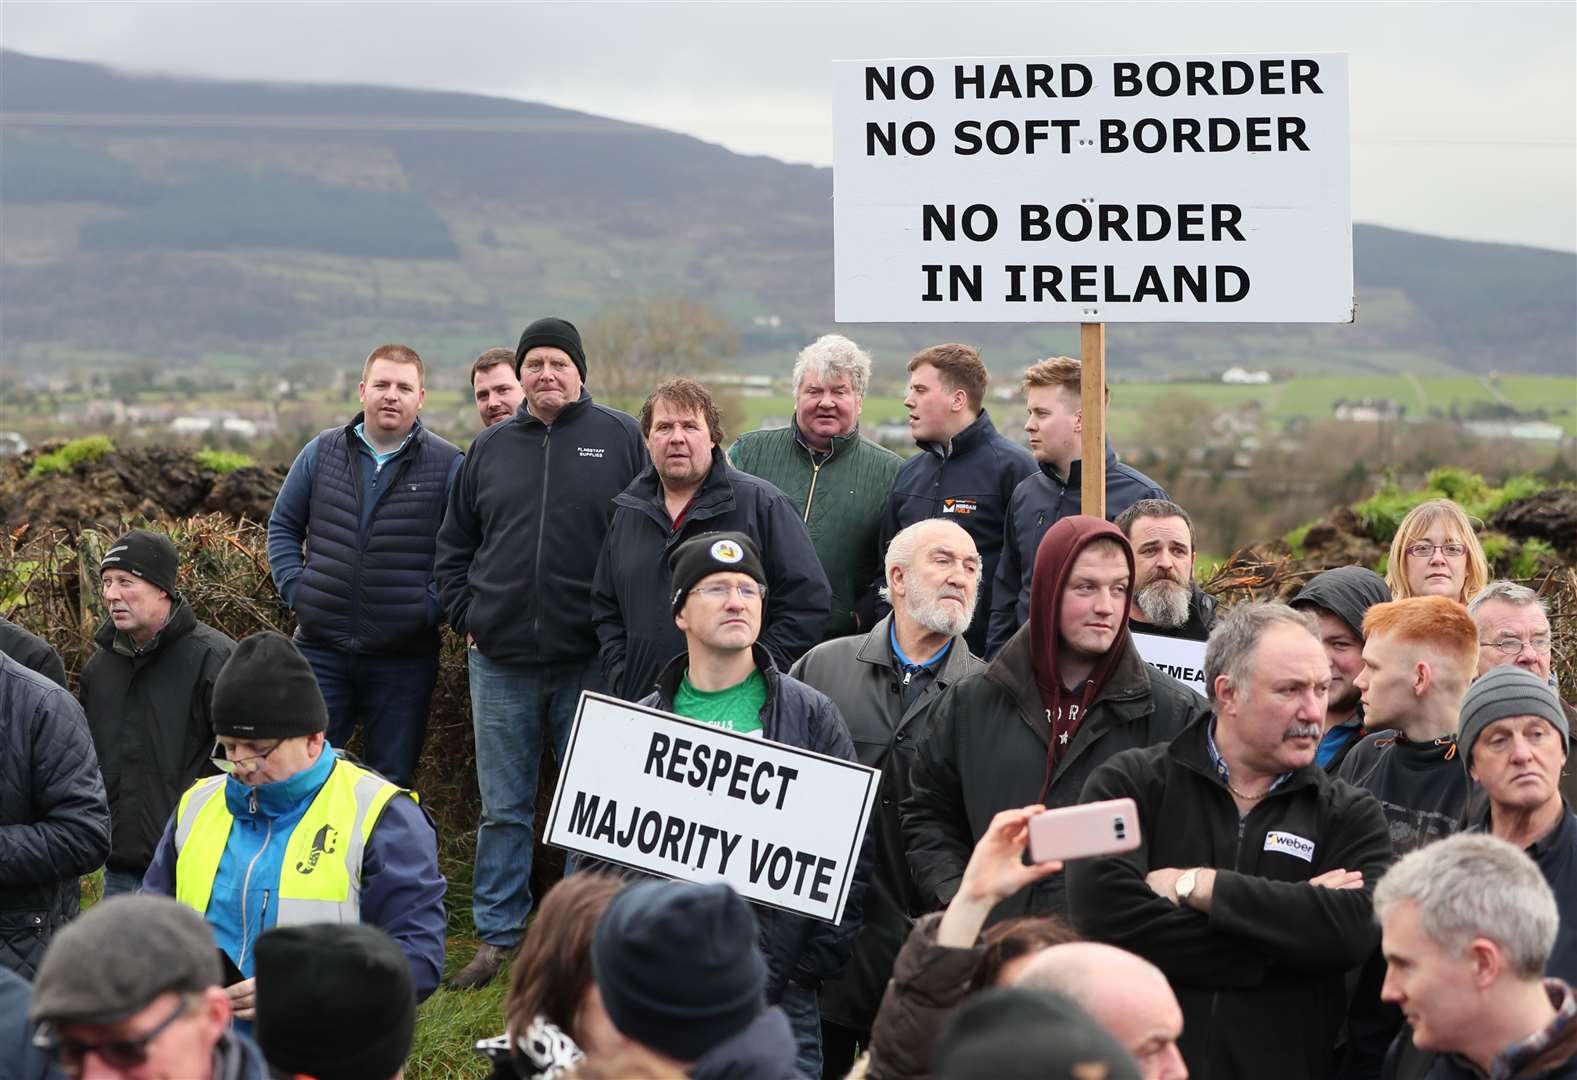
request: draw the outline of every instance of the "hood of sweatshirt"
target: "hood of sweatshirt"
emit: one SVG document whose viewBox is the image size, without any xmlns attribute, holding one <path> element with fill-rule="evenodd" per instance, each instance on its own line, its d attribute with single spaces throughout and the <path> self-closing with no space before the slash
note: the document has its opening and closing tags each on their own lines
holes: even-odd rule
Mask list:
<svg viewBox="0 0 1577 1080">
<path fill-rule="evenodd" d="M 1329 611 L 1348 624 L 1361 639 L 1365 614 L 1371 606 L 1392 601 L 1392 595 L 1383 578 L 1365 567 L 1347 566 L 1325 571 L 1311 578 L 1289 602 L 1294 608 L 1316 607 Z"/>
<path fill-rule="evenodd" d="M 1037 551 L 1032 582 L 1029 620 L 1033 663 L 1037 685 L 1055 733 L 1064 725 L 1074 726 L 1090 701 L 1094 700 L 1114 669 L 1128 639 L 1132 594 L 1131 587 L 1125 599 L 1116 635 L 1107 651 L 1100 658 L 1077 694 L 1065 688 L 1058 667 L 1059 652 L 1063 646 L 1059 629 L 1061 603 L 1074 565 L 1081 551 L 1097 540 L 1110 540 L 1119 545 L 1126 559 L 1131 584 L 1135 570 L 1131 546 L 1119 528 L 1103 519 L 1081 515 L 1062 518 L 1047 531 Z M 1078 705 L 1077 714 L 1069 714 L 1068 705 Z M 1052 738 L 1053 757 L 1060 740 Z"/>
</svg>

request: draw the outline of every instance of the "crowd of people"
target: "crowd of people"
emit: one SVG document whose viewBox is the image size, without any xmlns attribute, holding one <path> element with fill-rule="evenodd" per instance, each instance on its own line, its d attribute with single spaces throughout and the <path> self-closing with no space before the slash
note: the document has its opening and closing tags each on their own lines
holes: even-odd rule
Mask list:
<svg viewBox="0 0 1577 1080">
<path fill-rule="evenodd" d="M 1550 621 L 1536 592 L 1490 575 L 1471 520 L 1449 500 L 1423 502 L 1400 523 L 1384 577 L 1360 566 L 1316 573 L 1285 599 L 1218 607 L 1194 582 L 1196 534 L 1187 510 L 1106 446 L 1107 519 L 1081 515 L 1081 364 L 1063 356 L 1030 365 L 1022 382 L 1029 450 L 1001 434 L 984 406 L 989 374 L 974 348 L 944 343 L 914 354 L 905 403 L 917 452 L 905 461 L 860 434 L 871 358 L 847 337 L 825 335 L 796 358 L 791 423 L 729 440 L 712 394 L 688 377 L 663 380 L 634 417 L 592 399 L 593 370 L 574 324 L 545 317 L 471 365 L 480 430 L 465 452 L 421 424 L 427 370 L 410 347 L 382 345 L 362 365 L 359 414 L 311 439 L 292 464 L 268 524 L 269 572 L 297 625 L 233 640 L 200 621 L 182 594 L 178 550 L 160 531 L 134 528 L 108 548 L 98 570 L 106 617 L 73 693 L 51 645 L 0 619 L 0 1068 L 30 1080 L 54 1076 L 391 1080 L 411 1049 L 417 1007 L 444 979 L 448 923 L 436 828 L 415 787 L 445 623 L 465 641 L 481 808 L 469 902 L 478 945 L 446 982 L 458 994 L 509 975 L 499 1037 L 479 1043 L 497 1078 L 1047 1078 L 1577 1078 L 1577 832 L 1566 769 L 1573 715 L 1554 685 Z M 578 704 L 587 690 L 874 770 L 880 782 L 839 921 L 744 899 L 725 882 L 672 882 L 583 854 L 540 899 L 531 887 L 540 763 L 564 760 Z M 1063 864 L 1026 855 L 1038 815 L 1110 799 L 1133 800 L 1142 842 Z M 1204 696 L 1144 657 L 1134 634 L 1202 642 Z M 79 917 L 79 879 L 103 868 L 104 899 Z"/>
</svg>

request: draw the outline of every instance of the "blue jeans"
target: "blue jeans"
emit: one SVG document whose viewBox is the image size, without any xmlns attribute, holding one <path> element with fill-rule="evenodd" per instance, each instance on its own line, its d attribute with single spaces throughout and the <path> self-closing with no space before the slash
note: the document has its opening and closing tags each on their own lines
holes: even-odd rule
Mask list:
<svg viewBox="0 0 1577 1080">
<path fill-rule="evenodd" d="M 296 640 L 295 645 L 311 665 L 328 710 L 327 741 L 333 746 L 344 749 L 359 722 L 363 732 L 362 758 L 367 766 L 401 787 L 409 787 L 421 753 L 437 671 L 437 653 L 402 656 L 378 656 L 352 653 Z"/>
<path fill-rule="evenodd" d="M 582 690 L 601 690 L 601 664 L 595 657 L 583 664 L 521 665 L 494 663 L 473 646 L 467 653 L 479 786 L 482 806 L 473 882 L 473 920 L 479 939 L 494 946 L 513 947 L 522 938 L 533 903 L 529 884 L 533 857 L 535 809 L 539 765 L 545 740 L 561 764 Z"/>
<path fill-rule="evenodd" d="M 818 993 L 790 982 L 785 988 L 778 1004 L 788 1016 L 797 1046 L 796 1068 L 799 1075 L 815 1080 L 822 1076 L 822 1051 Z"/>
<path fill-rule="evenodd" d="M 134 893 L 139 889 L 142 883 L 142 876 L 123 872 L 115 871 L 106 868 L 104 873 L 103 886 L 103 898 L 107 899 L 113 896 Z"/>
</svg>

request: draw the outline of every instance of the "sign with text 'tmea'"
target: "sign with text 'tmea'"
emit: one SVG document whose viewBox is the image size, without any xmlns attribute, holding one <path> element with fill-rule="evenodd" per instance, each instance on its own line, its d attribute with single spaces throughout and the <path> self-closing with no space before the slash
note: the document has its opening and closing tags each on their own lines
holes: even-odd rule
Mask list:
<svg viewBox="0 0 1577 1080">
<path fill-rule="evenodd" d="M 666 877 L 699 882 L 725 880 L 746 899 L 836 923 L 841 920 L 879 780 L 877 769 L 711 726 L 588 691 L 582 695 L 551 810 L 546 839 L 549 843 Z"/>
<path fill-rule="evenodd" d="M 839 61 L 835 66 L 834 164 L 836 319 L 841 322 L 1351 322 L 1353 305 L 1347 62 L 1343 54 L 1268 53 L 1264 55 Z"/>
</svg>

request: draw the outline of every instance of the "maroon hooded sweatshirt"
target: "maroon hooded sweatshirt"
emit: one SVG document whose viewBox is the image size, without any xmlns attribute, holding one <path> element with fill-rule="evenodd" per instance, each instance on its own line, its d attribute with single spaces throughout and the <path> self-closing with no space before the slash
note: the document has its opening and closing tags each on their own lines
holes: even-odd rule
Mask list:
<svg viewBox="0 0 1577 1080">
<path fill-rule="evenodd" d="M 1071 742 L 1090 703 L 1096 698 L 1123 652 L 1129 631 L 1134 561 L 1131 545 L 1120 529 L 1103 519 L 1083 515 L 1062 518 L 1047 531 L 1037 551 L 1032 583 L 1029 619 L 1033 665 L 1037 684 L 1051 728 L 1042 800 L 1060 757 Z M 1058 668 L 1058 652 L 1063 646 L 1059 629 L 1061 600 L 1080 552 L 1097 540 L 1109 539 L 1119 545 L 1127 561 L 1130 586 L 1119 616 L 1118 630 L 1109 649 L 1098 658 L 1088 678 L 1076 690 L 1065 687 Z"/>
</svg>

